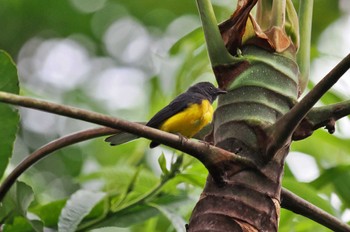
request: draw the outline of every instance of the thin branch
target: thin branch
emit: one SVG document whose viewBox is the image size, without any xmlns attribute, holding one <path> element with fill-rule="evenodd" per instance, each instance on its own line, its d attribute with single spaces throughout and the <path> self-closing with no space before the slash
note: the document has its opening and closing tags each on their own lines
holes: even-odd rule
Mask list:
<svg viewBox="0 0 350 232">
<path fill-rule="evenodd" d="M 51 142 L 43 146 L 28 156 L 18 165 L 16 167 L 6 178 L 3 182 L 0 187 L 0 203 L 4 197 L 11 187 L 21 174 L 38 161 L 42 159 L 51 153 L 55 151 L 73 144 L 84 141 L 90 139 L 106 135 L 115 134 L 118 130 L 106 127 L 102 128 L 95 128 L 82 131 L 78 132 L 62 137 Z"/>
<path fill-rule="evenodd" d="M 227 161 L 232 161 L 248 167 L 256 167 L 253 161 L 247 158 L 235 154 L 220 148 L 191 140 L 180 138 L 179 136 L 156 129 L 140 124 L 132 122 L 89 111 L 40 100 L 8 93 L 0 91 L 0 102 L 3 102 L 44 111 L 77 119 L 101 125 L 128 132 L 160 143 L 184 152 L 196 158 L 203 163 L 215 180 L 221 181 L 221 175 L 223 172 L 218 164 Z"/>
<path fill-rule="evenodd" d="M 307 115 L 299 125 L 293 135 L 293 140 L 300 140 L 305 138 L 309 136 L 316 130 L 322 127 L 326 127 L 329 133 L 333 133 L 335 130 L 334 125 L 336 121 L 343 117 L 350 115 L 350 100 L 338 103 L 320 107 L 314 107 Z"/>
<path fill-rule="evenodd" d="M 326 75 L 305 97 L 298 103 L 287 113 L 280 118 L 277 122 L 268 129 L 270 132 L 270 141 L 266 152 L 267 160 L 270 160 L 280 148 L 284 146 L 286 142 L 290 139 L 295 130 L 302 120 L 321 97 L 331 88 L 350 67 L 350 53 L 345 58 Z"/>
<path fill-rule="evenodd" d="M 350 232 L 350 226 L 333 216 L 321 209 L 312 204 L 296 195 L 288 190 L 282 188 L 281 199 L 281 206 L 286 209 L 298 214 L 302 215 L 334 231 L 341 232 Z"/>
<path fill-rule="evenodd" d="M 299 1 L 300 6 L 299 7 L 299 22 L 300 28 L 299 32 L 300 36 L 300 44 L 299 49 L 297 55 L 297 61 L 300 73 L 300 91 L 303 92 L 307 84 L 309 76 L 310 64 L 310 50 L 311 38 L 312 20 L 314 0 L 309 0 L 305 1 Z"/>
</svg>

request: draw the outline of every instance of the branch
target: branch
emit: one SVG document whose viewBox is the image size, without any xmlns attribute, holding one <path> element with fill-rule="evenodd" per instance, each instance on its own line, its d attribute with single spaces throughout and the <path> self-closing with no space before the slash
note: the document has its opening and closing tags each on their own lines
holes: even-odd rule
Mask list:
<svg viewBox="0 0 350 232">
<path fill-rule="evenodd" d="M 281 197 L 281 206 L 286 209 L 298 214 L 302 215 L 334 231 L 341 232 L 350 232 L 350 226 L 333 216 L 321 209 L 312 204 L 296 195 L 288 190 L 282 188 Z"/>
<path fill-rule="evenodd" d="M 11 187 L 21 174 L 38 161 L 55 151 L 73 144 L 84 141 L 90 139 L 106 135 L 114 134 L 119 131 L 111 128 L 104 127 L 102 128 L 98 128 L 90 129 L 78 132 L 62 137 L 51 142 L 43 146 L 28 156 L 18 165 L 16 167 L 5 179 L 0 187 L 0 203 L 4 197 Z"/>
<path fill-rule="evenodd" d="M 248 167 L 256 167 L 253 161 L 247 158 L 235 154 L 220 148 L 191 140 L 180 138 L 179 136 L 140 124 L 128 121 L 89 111 L 40 100 L 27 97 L 24 97 L 0 91 L 0 102 L 3 102 L 11 104 L 35 109 L 73 118 L 101 125 L 128 132 L 160 143 L 184 152 L 196 158 L 202 162 L 212 176 L 218 183 L 222 181 L 223 166 L 218 165 L 224 162 L 232 161 Z"/>
<path fill-rule="evenodd" d="M 350 100 L 342 102 L 338 103 L 320 107 L 316 107 L 312 108 L 312 109 L 298 126 L 292 137 L 293 140 L 300 140 L 305 138 L 309 136 L 317 129 L 325 126 L 329 133 L 333 133 L 335 130 L 334 126 L 336 121 L 343 117 L 350 115 Z"/>
<path fill-rule="evenodd" d="M 270 133 L 270 141 L 267 147 L 266 156 L 269 161 L 281 147 L 283 147 L 288 140 L 292 135 L 302 120 L 310 110 L 323 95 L 331 88 L 350 67 L 350 53 L 345 58 L 324 77 L 308 94 L 287 113 L 281 117 L 278 121 L 269 128 L 267 129 Z"/>
</svg>

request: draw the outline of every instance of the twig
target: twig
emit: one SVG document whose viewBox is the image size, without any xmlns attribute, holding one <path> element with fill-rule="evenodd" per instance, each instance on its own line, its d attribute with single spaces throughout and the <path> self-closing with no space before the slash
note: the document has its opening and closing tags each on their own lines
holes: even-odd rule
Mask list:
<svg viewBox="0 0 350 232">
<path fill-rule="evenodd" d="M 335 128 L 334 127 L 334 123 L 341 118 L 350 115 L 350 100 L 338 103 L 320 107 L 316 107 L 312 108 L 312 109 L 298 126 L 293 135 L 293 140 L 300 140 L 310 136 L 313 132 L 319 128 L 324 127 L 330 132 L 328 133 L 333 133 Z"/>
<path fill-rule="evenodd" d="M 219 164 L 226 161 L 232 161 L 248 167 L 256 167 L 255 163 L 249 159 L 235 154 L 220 148 L 191 140 L 187 140 L 179 137 L 179 136 L 156 129 L 140 124 L 132 122 L 85 110 L 40 100 L 8 93 L 0 91 L 0 102 L 2 102 L 40 110 L 77 119 L 125 131 L 160 143 L 171 147 L 186 153 L 196 158 L 204 164 L 214 179 L 218 181 L 221 180 L 222 171 Z"/>
<path fill-rule="evenodd" d="M 302 215 L 334 231 L 341 232 L 350 232 L 350 226 L 345 223 L 341 222 L 340 220 L 321 209 L 312 204 L 296 195 L 288 190 L 282 188 L 281 199 L 281 206 L 284 208 L 294 212 L 295 213 Z"/>
<path fill-rule="evenodd" d="M 298 103 L 287 113 L 280 118 L 277 122 L 268 129 L 270 132 L 270 141 L 267 147 L 266 154 L 268 160 L 270 160 L 280 148 L 284 146 L 286 142 L 290 139 L 295 130 L 302 120 L 315 104 L 340 78 L 350 67 L 350 53 L 345 58 L 326 75 L 305 97 Z"/>
<path fill-rule="evenodd" d="M 78 132 L 62 137 L 51 142 L 43 146 L 28 156 L 18 165 L 16 167 L 6 178 L 3 182 L 0 187 L 0 200 L 1 202 L 8 191 L 21 174 L 38 161 L 42 159 L 51 153 L 55 151 L 73 144 L 90 139 L 102 136 L 107 135 L 113 134 L 117 132 L 117 130 L 110 128 L 105 127 L 99 128 L 90 129 Z"/>
</svg>

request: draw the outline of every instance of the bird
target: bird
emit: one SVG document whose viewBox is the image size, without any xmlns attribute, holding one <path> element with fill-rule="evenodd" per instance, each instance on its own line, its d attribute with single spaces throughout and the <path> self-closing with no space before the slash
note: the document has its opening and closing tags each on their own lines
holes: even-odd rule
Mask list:
<svg viewBox="0 0 350 232">
<path fill-rule="evenodd" d="M 147 126 L 188 138 L 192 137 L 200 131 L 204 127 L 212 121 L 214 112 L 212 104 L 220 94 L 226 94 L 226 91 L 216 88 L 211 82 L 200 82 L 190 87 L 186 92 L 179 95 L 171 102 L 152 117 L 146 124 Z M 138 138 L 138 136 L 126 132 L 122 132 L 108 137 L 104 140 L 113 146 L 123 144 Z M 153 148 L 161 144 L 153 140 L 150 144 L 150 148 Z"/>
</svg>

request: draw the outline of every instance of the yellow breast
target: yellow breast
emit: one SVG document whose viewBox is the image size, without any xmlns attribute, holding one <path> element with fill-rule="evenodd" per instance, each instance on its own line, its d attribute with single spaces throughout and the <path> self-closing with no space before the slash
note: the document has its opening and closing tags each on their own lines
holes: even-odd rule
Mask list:
<svg viewBox="0 0 350 232">
<path fill-rule="evenodd" d="M 172 133 L 179 133 L 184 136 L 190 138 L 194 136 L 197 133 L 205 126 L 212 121 L 213 113 L 213 108 L 208 100 L 203 100 L 201 104 L 193 104 L 183 111 L 173 116 L 168 119 L 161 125 L 159 129 L 165 131 Z"/>
</svg>

